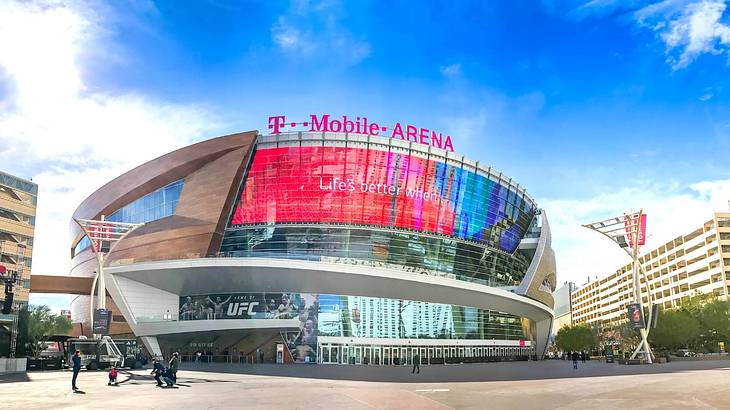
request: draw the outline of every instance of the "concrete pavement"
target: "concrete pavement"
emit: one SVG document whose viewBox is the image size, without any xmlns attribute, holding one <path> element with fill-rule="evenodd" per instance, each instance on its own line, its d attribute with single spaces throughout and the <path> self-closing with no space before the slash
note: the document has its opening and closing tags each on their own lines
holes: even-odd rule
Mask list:
<svg viewBox="0 0 730 410">
<path fill-rule="evenodd" d="M 449 409 L 632 409 L 730 409 L 730 361 L 674 363 L 650 366 L 622 366 L 590 361 L 574 371 L 569 362 L 559 361 L 528 362 L 435 366 L 422 366 L 420 375 L 412 375 L 407 367 L 297 365 L 275 366 L 197 365 L 196 369 L 182 369 L 176 389 L 157 389 L 147 371 L 125 371 L 120 373 L 120 387 L 107 387 L 105 372 L 82 372 L 78 383 L 86 394 L 70 393 L 70 372 L 50 372 L 0 377 L 0 408 L 42 409 L 53 408 L 85 408 L 126 409 L 149 408 L 221 409 L 236 408 L 271 409 Z"/>
</svg>

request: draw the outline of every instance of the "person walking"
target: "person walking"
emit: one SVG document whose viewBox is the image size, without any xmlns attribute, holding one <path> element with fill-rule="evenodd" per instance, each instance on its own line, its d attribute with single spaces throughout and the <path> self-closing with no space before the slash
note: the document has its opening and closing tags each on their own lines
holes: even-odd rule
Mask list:
<svg viewBox="0 0 730 410">
<path fill-rule="evenodd" d="M 420 374 L 420 357 L 417 351 L 412 358 L 413 362 L 413 365 L 412 374 L 416 372 L 419 374 Z"/>
<path fill-rule="evenodd" d="M 177 378 L 176 376 L 179 364 L 179 356 L 178 352 L 174 352 L 172 358 L 170 359 L 169 366 L 168 366 L 170 371 L 171 377 L 170 377 L 176 384 Z"/>
<path fill-rule="evenodd" d="M 581 361 L 582 363 L 586 363 L 586 357 L 587 355 L 585 351 L 582 351 L 581 354 Z"/>
<path fill-rule="evenodd" d="M 573 368 L 576 369 L 578 368 L 578 362 L 579 356 L 578 352 L 573 352 L 572 354 Z"/>
<path fill-rule="evenodd" d="M 76 350 L 72 357 L 72 368 L 73 372 L 72 381 L 72 390 L 75 392 L 79 390 L 76 385 L 76 381 L 81 368 L 80 350 Z"/>
</svg>

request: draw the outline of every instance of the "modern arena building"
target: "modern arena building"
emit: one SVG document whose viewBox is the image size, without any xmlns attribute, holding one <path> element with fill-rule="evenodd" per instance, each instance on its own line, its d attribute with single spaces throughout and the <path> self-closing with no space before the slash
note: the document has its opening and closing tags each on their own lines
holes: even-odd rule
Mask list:
<svg viewBox="0 0 730 410">
<path fill-rule="evenodd" d="M 508 360 L 544 356 L 553 318 L 551 294 L 555 286 L 555 264 L 547 218 L 523 188 L 501 173 L 459 154 L 415 142 L 364 134 L 323 132 L 286 132 L 263 136 L 255 131 L 214 138 L 174 151 L 129 171 L 100 188 L 79 206 L 73 217 L 145 224 L 113 246 L 104 268 L 109 307 L 113 312 L 112 337 L 138 336 L 151 354 L 167 356 L 172 350 L 191 355 L 197 351 L 228 356 L 233 361 L 254 356 L 256 360 L 310 363 L 407 364 L 418 351 L 422 362 Z M 72 221 L 72 277 L 92 277 L 97 263 L 88 239 Z M 72 303 L 73 320 L 89 333 L 89 296 L 77 296 Z"/>
</svg>

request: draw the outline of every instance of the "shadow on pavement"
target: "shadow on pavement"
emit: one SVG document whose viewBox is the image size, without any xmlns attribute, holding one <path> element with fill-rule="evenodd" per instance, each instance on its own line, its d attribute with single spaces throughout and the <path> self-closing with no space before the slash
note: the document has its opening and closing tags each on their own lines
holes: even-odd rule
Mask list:
<svg viewBox="0 0 730 410">
<path fill-rule="evenodd" d="M 5 374 L 0 374 L 0 383 L 21 382 L 25 382 L 30 381 L 30 379 L 27 374 L 28 373 L 7 373 Z"/>
<path fill-rule="evenodd" d="M 715 369 L 730 369 L 730 360 L 687 362 L 679 362 L 650 365 L 623 365 L 592 361 L 579 365 L 578 370 L 572 369 L 572 362 L 559 360 L 547 360 L 534 362 L 517 362 L 421 366 L 421 374 L 411 374 L 411 366 L 324 365 L 308 364 L 294 364 L 278 365 L 272 364 L 250 365 L 222 364 L 202 364 L 184 365 L 180 370 L 241 374 L 257 376 L 290 377 L 300 378 L 402 383 L 463 382 L 508 381 L 594 377 L 670 373 Z"/>
</svg>

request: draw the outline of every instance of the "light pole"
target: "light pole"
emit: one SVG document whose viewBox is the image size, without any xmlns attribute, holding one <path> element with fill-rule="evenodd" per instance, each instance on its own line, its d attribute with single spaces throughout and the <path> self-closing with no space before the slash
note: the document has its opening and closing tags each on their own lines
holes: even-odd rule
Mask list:
<svg viewBox="0 0 730 410">
<path fill-rule="evenodd" d="M 644 244 L 646 215 L 640 210 L 635 213 L 630 213 L 623 216 L 583 225 L 582 226 L 604 235 L 615 243 L 631 257 L 632 263 L 633 296 L 634 304 L 638 304 L 640 313 L 643 313 L 643 307 L 639 276 L 640 271 L 644 277 L 647 289 L 647 300 L 651 310 L 651 290 L 643 268 L 638 260 L 640 245 Z M 647 338 L 651 324 L 652 312 L 650 311 L 645 324 L 639 328 L 641 341 L 633 353 L 631 359 L 635 358 L 638 354 L 643 353 L 647 362 L 652 364 L 652 355 L 650 346 Z"/>
<path fill-rule="evenodd" d="M 100 220 L 96 220 L 74 219 L 91 243 L 91 248 L 95 255 L 97 262 L 97 270 L 92 283 L 92 287 L 90 293 L 91 298 L 90 303 L 90 316 L 92 323 L 92 331 L 93 333 L 94 311 L 94 292 L 97 291 L 96 306 L 99 309 L 105 309 L 106 293 L 105 279 L 103 269 L 108 255 L 120 241 L 133 231 L 145 224 L 141 223 L 138 224 L 106 221 L 103 214 Z M 100 335 L 94 334 L 95 338 Z"/>
</svg>

